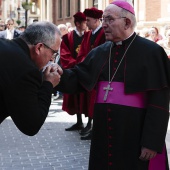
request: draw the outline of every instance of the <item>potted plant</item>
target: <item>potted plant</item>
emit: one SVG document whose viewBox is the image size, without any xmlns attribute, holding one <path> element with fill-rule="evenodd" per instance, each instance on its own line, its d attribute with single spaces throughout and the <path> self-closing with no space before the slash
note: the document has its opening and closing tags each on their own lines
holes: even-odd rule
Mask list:
<svg viewBox="0 0 170 170">
<path fill-rule="evenodd" d="M 32 2 L 22 2 L 22 7 L 26 10 L 30 10 L 32 6 Z"/>
<path fill-rule="evenodd" d="M 19 25 L 22 23 L 20 22 L 22 21 L 18 20 L 15 22 Z"/>
</svg>

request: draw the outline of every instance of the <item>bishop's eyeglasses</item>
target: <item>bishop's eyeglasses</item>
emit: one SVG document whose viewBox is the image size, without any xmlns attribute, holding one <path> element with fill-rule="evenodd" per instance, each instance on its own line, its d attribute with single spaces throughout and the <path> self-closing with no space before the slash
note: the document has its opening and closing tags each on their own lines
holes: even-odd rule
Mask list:
<svg viewBox="0 0 170 170">
<path fill-rule="evenodd" d="M 114 18 L 110 17 L 106 17 L 104 18 L 100 18 L 100 21 L 103 23 L 110 24 L 116 20 L 117 19 L 125 18 L 127 17 L 122 17 Z"/>
</svg>

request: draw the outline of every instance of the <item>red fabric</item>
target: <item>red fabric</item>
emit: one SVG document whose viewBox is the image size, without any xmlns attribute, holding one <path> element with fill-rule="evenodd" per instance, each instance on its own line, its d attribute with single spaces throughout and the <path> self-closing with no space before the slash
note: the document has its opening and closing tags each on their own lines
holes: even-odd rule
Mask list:
<svg viewBox="0 0 170 170">
<path fill-rule="evenodd" d="M 93 48 L 94 48 L 104 43 L 105 41 L 105 36 L 103 28 L 102 30 L 101 28 L 100 32 L 97 37 L 94 43 L 93 47 L 91 47 L 90 40 L 91 34 L 92 36 L 92 31 L 89 31 L 85 33 L 84 38 L 82 42 L 81 47 L 79 53 L 77 57 L 77 63 L 79 63 L 83 61 L 87 55 L 92 49 Z M 84 100 L 85 104 L 83 108 L 83 113 L 87 113 L 87 116 L 91 118 L 93 118 L 93 114 L 95 98 L 96 98 L 96 92 L 94 88 L 92 91 L 88 92 L 87 91 L 84 95 Z"/>
<path fill-rule="evenodd" d="M 94 88 L 92 91 L 84 93 L 84 104 L 82 110 L 83 108 L 83 113 L 87 113 L 87 117 L 92 118 L 93 118 L 94 105 L 96 97 L 96 91 Z"/>
<path fill-rule="evenodd" d="M 76 65 L 76 59 L 73 57 L 74 51 L 73 47 L 74 49 L 73 33 L 73 31 L 69 32 L 68 34 L 64 35 L 61 43 L 60 50 L 60 61 L 63 68 L 65 69 L 74 67 L 75 63 Z"/>
<path fill-rule="evenodd" d="M 83 39 L 79 53 L 77 57 L 77 63 L 79 63 L 83 61 L 87 55 L 92 49 L 91 45 L 90 44 L 90 39 L 92 32 L 93 31 L 89 31 L 84 34 L 84 39 Z M 94 48 L 104 43 L 105 41 L 105 36 L 103 28 L 102 30 L 101 28 L 100 32 L 97 37 L 94 43 L 93 48 Z"/>
<path fill-rule="evenodd" d="M 71 115 L 78 114 L 85 114 L 86 117 L 87 115 L 87 114 L 83 112 L 83 106 L 85 106 L 84 99 L 84 93 L 79 93 L 81 94 L 63 94 L 63 99 L 62 110 L 67 112 L 67 113 Z"/>
<path fill-rule="evenodd" d="M 103 11 L 98 9 L 94 7 L 90 8 L 86 8 L 83 13 L 87 16 L 85 17 L 90 17 L 99 19 L 100 18 L 102 17 Z"/>
<path fill-rule="evenodd" d="M 66 69 L 74 67 L 77 62 L 75 57 L 73 56 L 74 54 L 74 44 L 73 35 L 73 31 L 71 31 L 71 32 L 63 36 L 63 37 L 60 48 L 60 58 L 61 66 Z M 84 94 L 82 93 L 78 94 L 63 94 L 63 99 L 62 110 L 66 111 L 67 113 L 71 115 L 78 114 L 82 114 L 83 112 L 84 100 Z M 85 114 L 84 112 L 85 116 L 87 116 L 86 113 Z"/>
<path fill-rule="evenodd" d="M 76 22 L 86 21 L 86 17 L 84 13 L 80 12 L 78 12 L 74 15 L 73 15 L 75 23 Z"/>
</svg>

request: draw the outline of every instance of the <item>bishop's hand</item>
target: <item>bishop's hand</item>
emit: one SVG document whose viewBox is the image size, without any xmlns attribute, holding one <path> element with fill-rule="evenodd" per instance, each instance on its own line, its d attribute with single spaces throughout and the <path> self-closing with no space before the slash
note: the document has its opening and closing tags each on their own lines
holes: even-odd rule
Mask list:
<svg viewBox="0 0 170 170">
<path fill-rule="evenodd" d="M 147 161 L 155 157 L 157 153 L 157 152 L 144 147 L 142 147 L 141 150 L 141 154 L 139 158 L 140 159 L 144 161 Z"/>
<path fill-rule="evenodd" d="M 63 74 L 63 70 L 62 69 L 57 63 L 53 63 L 51 66 L 51 72 L 56 71 L 61 75 Z"/>
</svg>

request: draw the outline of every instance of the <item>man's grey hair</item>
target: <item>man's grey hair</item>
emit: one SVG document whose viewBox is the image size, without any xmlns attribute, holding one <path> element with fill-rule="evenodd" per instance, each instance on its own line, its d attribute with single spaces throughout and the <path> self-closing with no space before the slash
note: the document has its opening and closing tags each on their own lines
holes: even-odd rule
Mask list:
<svg viewBox="0 0 170 170">
<path fill-rule="evenodd" d="M 43 21 L 39 22 L 35 22 L 28 26 L 24 32 L 22 34 L 21 32 L 20 38 L 21 38 L 28 44 L 34 45 L 38 43 L 44 43 L 49 46 L 51 46 L 56 43 L 56 34 L 58 34 L 60 38 L 61 36 L 61 34 L 59 30 L 56 25 L 50 22 L 46 21 Z"/>
<path fill-rule="evenodd" d="M 132 24 L 132 25 L 133 30 L 136 26 L 136 19 L 135 15 L 128 11 L 124 9 L 121 9 L 121 14 L 122 16 L 120 17 L 126 17 L 130 19 Z"/>
</svg>

